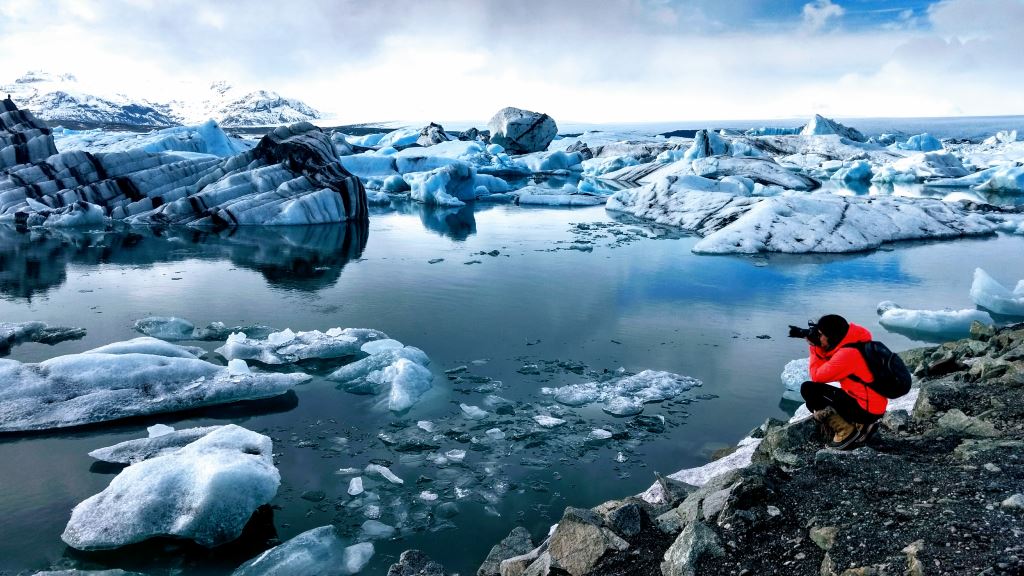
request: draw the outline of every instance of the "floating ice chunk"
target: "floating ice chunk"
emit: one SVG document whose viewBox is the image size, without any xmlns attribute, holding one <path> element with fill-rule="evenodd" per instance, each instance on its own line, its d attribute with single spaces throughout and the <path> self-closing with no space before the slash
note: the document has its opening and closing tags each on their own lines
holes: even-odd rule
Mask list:
<svg viewBox="0 0 1024 576">
<path fill-rule="evenodd" d="M 169 434 L 176 430 L 171 426 L 166 425 L 162 424 L 156 424 L 147 428 L 148 437 L 152 438 Z"/>
<path fill-rule="evenodd" d="M 274 576 L 287 574 L 300 575 L 344 576 L 356 574 L 362 570 L 374 554 L 373 543 L 363 543 L 347 546 L 333 525 L 329 525 L 304 532 L 246 562 L 234 571 L 231 576 Z"/>
<path fill-rule="evenodd" d="M 784 391 L 782 397 L 786 400 L 803 402 L 803 400 L 800 390 L 803 383 L 811 380 L 809 372 L 809 358 L 802 358 L 788 362 L 784 367 L 781 377 L 782 382 L 784 385 Z"/>
<path fill-rule="evenodd" d="M 112 354 L 116 355 L 137 354 L 143 354 L 175 358 L 187 358 L 192 359 L 199 358 L 207 353 L 203 348 L 176 345 L 153 337 L 144 336 L 133 339 L 109 344 L 83 352 L 83 354 Z"/>
<path fill-rule="evenodd" d="M 464 460 L 466 456 L 466 451 L 459 449 L 453 449 L 445 452 L 445 457 L 449 460 L 456 463 L 460 462 Z"/>
<path fill-rule="evenodd" d="M 505 433 L 501 429 L 497 428 L 493 428 L 485 431 L 485 433 L 490 439 L 495 440 L 501 440 L 505 438 Z"/>
<path fill-rule="evenodd" d="M 634 166 L 640 163 L 635 157 L 627 155 L 625 156 L 617 156 L 587 159 L 580 163 L 585 175 L 590 176 L 599 176 L 620 170 L 628 166 Z"/>
<path fill-rule="evenodd" d="M 476 406 L 468 405 L 460 402 L 460 407 L 465 416 L 466 417 L 472 420 L 478 420 L 486 418 L 489 413 Z"/>
<path fill-rule="evenodd" d="M 417 422 L 417 427 L 422 430 L 429 433 L 433 433 L 436 429 L 435 423 L 425 420 L 421 420 Z"/>
<path fill-rule="evenodd" d="M 343 389 L 351 393 L 374 394 L 388 391 L 388 408 L 393 411 L 403 411 L 408 409 L 427 391 L 432 387 L 433 374 L 426 366 L 430 360 L 423 351 L 411 346 L 399 347 L 388 345 L 380 351 L 358 361 L 340 368 L 328 376 L 328 379 L 340 382 Z"/>
<path fill-rule="evenodd" d="M 365 353 L 371 355 L 389 350 L 400 349 L 404 347 L 402 343 L 393 339 L 380 339 L 363 344 L 360 349 Z"/>
<path fill-rule="evenodd" d="M 984 140 L 983 144 L 990 146 L 995 146 L 1001 144 L 1011 143 L 1017 141 L 1018 135 L 1017 130 L 1003 130 Z"/>
<path fill-rule="evenodd" d="M 392 538 L 396 533 L 396 529 L 392 526 L 388 525 L 376 520 L 366 520 L 361 526 L 359 534 L 359 539 L 364 540 L 380 540 Z"/>
<path fill-rule="evenodd" d="M 397 412 L 407 410 L 428 390 L 432 387 L 433 375 L 430 370 L 405 358 L 401 358 L 381 371 L 370 374 L 367 379 L 382 385 L 389 385 L 388 409 Z"/>
<path fill-rule="evenodd" d="M 362 493 L 364 490 L 362 477 L 356 476 L 350 480 L 347 492 L 350 496 L 357 496 Z"/>
<path fill-rule="evenodd" d="M 83 353 L 58 357 L 36 364 L 24 364 L 13 361 L 0 362 L 0 380 L 6 384 L 0 391 L 0 431 L 9 432 L 68 427 L 144 415 L 170 412 L 238 401 L 274 397 L 286 392 L 311 377 L 300 373 L 231 375 L 227 368 L 196 359 L 133 353 L 121 354 Z"/>
<path fill-rule="evenodd" d="M 980 310 L 973 309 L 951 310 L 915 310 L 902 308 L 890 302 L 879 303 L 880 318 L 879 322 L 882 326 L 889 330 L 910 335 L 937 336 L 965 336 L 969 334 L 971 325 L 975 320 L 985 325 L 991 325 L 995 322 L 988 313 Z"/>
<path fill-rule="evenodd" d="M 942 143 L 935 137 L 927 133 L 923 133 L 918 135 L 912 136 L 904 143 L 897 143 L 892 145 L 893 149 L 906 150 L 924 152 L 938 151 L 943 149 Z"/>
<path fill-rule="evenodd" d="M 436 493 L 428 491 L 422 491 L 419 495 L 420 499 L 427 502 L 432 502 L 437 500 L 438 496 Z"/>
<path fill-rule="evenodd" d="M 599 429 L 593 429 L 589 434 L 589 438 L 596 440 L 605 440 L 609 439 L 614 435 L 610 431 L 603 429 L 597 428 Z"/>
<path fill-rule="evenodd" d="M 627 397 L 617 396 L 607 400 L 601 410 L 607 413 L 616 416 L 628 416 L 642 413 L 644 408 L 644 403 L 636 399 Z"/>
<path fill-rule="evenodd" d="M 105 462 L 124 464 L 132 464 L 158 456 L 174 452 L 222 427 L 219 426 L 200 427 L 176 430 L 168 426 L 156 425 L 149 428 L 149 437 L 126 441 L 107 447 L 94 450 L 87 454 L 92 458 Z"/>
<path fill-rule="evenodd" d="M 871 181 L 876 182 L 916 182 L 939 178 L 957 178 L 966 176 L 970 173 L 963 165 L 958 157 L 948 151 L 936 151 L 917 154 L 896 161 L 891 164 L 877 169 Z"/>
<path fill-rule="evenodd" d="M 339 475 L 348 476 L 357 475 L 364 471 L 363 469 L 352 467 L 345 467 L 347 468 L 342 468 L 334 472 Z"/>
<path fill-rule="evenodd" d="M 395 475 L 389 468 L 376 464 L 368 464 L 365 469 L 365 474 L 374 474 L 380 476 L 393 484 L 400 485 L 404 484 L 404 480 Z"/>
<path fill-rule="evenodd" d="M 165 317 L 153 316 L 137 320 L 133 327 L 136 331 L 152 337 L 171 341 L 192 339 L 195 326 L 187 320 L 175 317 Z"/>
<path fill-rule="evenodd" d="M 116 548 L 158 536 L 168 536 L 191 539 L 204 546 L 212 547 L 236 539 L 257 507 L 269 503 L 276 493 L 281 478 L 273 463 L 271 439 L 235 425 L 226 425 L 174 452 L 145 460 L 127 467 L 100 493 L 87 499 L 74 508 L 62 538 L 69 546 L 84 550 Z"/>
<path fill-rule="evenodd" d="M 621 399 L 625 399 L 635 404 L 664 401 L 702 384 L 699 380 L 667 372 L 646 370 L 638 374 L 616 378 L 603 382 L 593 382 L 569 385 L 557 388 L 543 388 L 541 393 L 553 395 L 556 401 L 564 404 L 576 406 L 598 401 L 611 402 L 615 400 L 616 407 L 627 408 Z"/>
<path fill-rule="evenodd" d="M 1024 166 L 1011 166 L 1013 167 L 997 168 L 991 172 L 988 180 L 977 186 L 978 190 L 988 190 L 998 192 L 1003 192 L 1024 193 Z"/>
<path fill-rule="evenodd" d="M 334 328 L 325 333 L 317 330 L 296 333 L 288 329 L 270 334 L 265 340 L 250 339 L 243 333 L 230 335 L 223 346 L 219 347 L 215 351 L 228 359 L 238 359 L 259 361 L 265 364 L 286 364 L 311 359 L 332 359 L 359 355 L 361 346 L 370 341 L 385 338 L 384 334 L 376 330 L 356 328 Z"/>
<path fill-rule="evenodd" d="M 15 323 L 0 322 L 0 356 L 8 353 L 13 346 L 26 342 L 34 342 L 52 345 L 67 340 L 76 340 L 85 336 L 86 330 L 81 328 L 59 327 L 50 327 L 45 322 L 32 321 Z"/>
<path fill-rule="evenodd" d="M 1012 292 L 993 278 L 981 268 L 976 268 L 970 294 L 974 303 L 994 313 L 1012 316 L 1024 316 L 1024 280 L 1019 281 Z"/>
<path fill-rule="evenodd" d="M 534 172 L 547 172 L 561 170 L 571 170 L 569 169 L 581 170 L 580 164 L 584 160 L 584 156 L 579 152 L 573 152 L 569 153 L 559 150 L 554 151 L 549 151 L 537 152 L 517 157 L 514 162 Z"/>
<path fill-rule="evenodd" d="M 546 428 L 552 428 L 566 423 L 566 420 L 550 416 L 551 415 L 536 415 L 532 418 L 539 426 Z"/>
<path fill-rule="evenodd" d="M 831 180 L 842 182 L 866 182 L 871 180 L 872 174 L 872 168 L 870 162 L 863 160 L 857 160 L 849 163 L 846 163 L 831 176 Z"/>
<path fill-rule="evenodd" d="M 527 186 L 515 191 L 516 203 L 523 206 L 565 206 L 569 207 L 603 205 L 607 200 L 609 196 L 581 193 L 574 187 L 570 185 L 566 188 L 558 189 L 536 186 Z"/>
</svg>

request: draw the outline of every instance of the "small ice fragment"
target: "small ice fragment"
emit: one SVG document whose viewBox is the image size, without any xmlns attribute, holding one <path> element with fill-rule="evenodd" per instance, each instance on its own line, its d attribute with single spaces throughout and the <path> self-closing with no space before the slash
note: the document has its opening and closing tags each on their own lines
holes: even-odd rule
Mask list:
<svg viewBox="0 0 1024 576">
<path fill-rule="evenodd" d="M 436 425 L 432 422 L 427 420 L 421 420 L 417 422 L 417 427 L 422 430 L 429 433 L 433 433 L 436 429 Z"/>
<path fill-rule="evenodd" d="M 373 556 L 375 551 L 373 544 L 368 542 L 351 545 L 345 548 L 344 553 L 344 557 L 342 563 L 345 574 L 357 574 L 365 567 Z"/>
<path fill-rule="evenodd" d="M 156 424 L 147 428 L 149 438 L 152 438 L 165 435 L 174 432 L 174 427 L 162 424 Z"/>
<path fill-rule="evenodd" d="M 457 499 L 461 499 L 466 497 L 470 495 L 472 490 L 466 489 L 456 486 L 455 489 L 455 494 Z"/>
<path fill-rule="evenodd" d="M 355 476 L 350 480 L 347 492 L 350 496 L 356 496 L 364 492 L 362 477 L 360 476 Z"/>
<path fill-rule="evenodd" d="M 460 407 L 466 417 L 473 420 L 477 420 L 485 418 L 489 415 L 487 412 L 478 407 L 464 404 L 460 404 Z"/>
<path fill-rule="evenodd" d="M 365 518 L 372 519 L 379 519 L 381 515 L 381 511 L 379 506 L 375 504 L 369 504 L 363 508 L 363 514 Z"/>
<path fill-rule="evenodd" d="M 364 522 L 361 527 L 360 532 L 360 538 L 366 540 L 389 539 L 394 536 L 396 531 L 394 527 L 372 519 Z"/>
<path fill-rule="evenodd" d="M 628 457 L 622 452 L 618 452 L 615 458 L 615 461 L 621 463 L 628 461 Z"/>
<path fill-rule="evenodd" d="M 404 347 L 402 343 L 393 339 L 382 339 L 368 342 L 362 345 L 360 349 L 363 352 L 367 354 L 375 354 L 380 352 L 384 352 L 389 350 L 400 349 Z"/>
<path fill-rule="evenodd" d="M 393 484 L 400 485 L 404 484 L 404 480 L 396 476 L 389 468 L 375 464 L 370 464 L 366 466 L 365 471 L 368 474 L 374 473 L 379 475 Z"/>
<path fill-rule="evenodd" d="M 612 433 L 610 431 L 603 429 L 594 429 L 589 434 L 590 438 L 598 440 L 603 440 L 608 439 L 612 437 Z"/>
<path fill-rule="evenodd" d="M 505 438 L 505 435 L 503 431 L 497 428 L 491 428 L 484 433 L 493 440 L 501 440 Z"/>
<path fill-rule="evenodd" d="M 281 346 L 290 342 L 295 339 L 295 334 L 290 328 L 286 328 L 283 330 L 278 332 L 274 332 L 268 335 L 267 340 L 270 345 L 277 346 Z"/>
<path fill-rule="evenodd" d="M 457 449 L 453 449 L 446 452 L 445 455 L 447 458 L 453 462 L 460 462 L 465 459 L 466 454 L 466 450 Z"/>
<path fill-rule="evenodd" d="M 336 471 L 336 474 L 348 476 L 360 474 L 363 471 L 361 469 L 352 467 L 342 468 Z"/>
<path fill-rule="evenodd" d="M 547 415 L 537 415 L 532 418 L 537 424 L 545 428 L 551 428 L 567 423 L 564 419 L 557 418 Z"/>
<path fill-rule="evenodd" d="M 244 360 L 240 359 L 231 359 L 228 364 L 228 371 L 230 375 L 244 375 L 251 374 L 251 371 Z"/>
<path fill-rule="evenodd" d="M 419 494 L 419 498 L 425 501 L 430 502 L 434 501 L 438 499 L 438 494 L 428 491 L 423 491 Z"/>
</svg>

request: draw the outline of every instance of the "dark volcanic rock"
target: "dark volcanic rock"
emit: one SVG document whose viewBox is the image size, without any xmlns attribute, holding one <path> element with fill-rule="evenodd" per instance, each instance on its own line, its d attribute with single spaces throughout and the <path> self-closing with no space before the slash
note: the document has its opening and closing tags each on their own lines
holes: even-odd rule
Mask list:
<svg viewBox="0 0 1024 576">
<path fill-rule="evenodd" d="M 399 562 L 391 565 L 386 576 L 449 576 L 443 566 L 429 558 L 426 554 L 418 550 L 406 550 L 400 555 Z"/>
<path fill-rule="evenodd" d="M 512 154 L 524 154 L 546 150 L 548 146 L 557 134 L 557 126 L 554 120 L 546 114 L 528 111 L 511 107 L 507 107 L 497 112 L 488 123 L 488 127 L 491 133 L 490 143 L 500 144 L 508 152 Z"/>
<path fill-rule="evenodd" d="M 505 560 L 528 553 L 535 548 L 529 533 L 525 528 L 515 527 L 509 535 L 498 544 L 493 546 L 484 562 L 477 571 L 477 576 L 501 576 L 500 564 Z"/>
</svg>

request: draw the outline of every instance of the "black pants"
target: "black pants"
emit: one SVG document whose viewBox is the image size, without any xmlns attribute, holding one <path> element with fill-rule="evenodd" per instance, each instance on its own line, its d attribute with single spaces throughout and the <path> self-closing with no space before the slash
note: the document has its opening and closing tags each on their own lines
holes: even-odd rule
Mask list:
<svg viewBox="0 0 1024 576">
<path fill-rule="evenodd" d="M 856 400 L 841 389 L 825 384 L 808 381 L 801 385 L 801 394 L 804 399 L 808 409 L 813 412 L 830 406 L 845 420 L 852 423 L 869 424 L 877 420 L 882 416 L 873 414 L 863 409 Z"/>
</svg>

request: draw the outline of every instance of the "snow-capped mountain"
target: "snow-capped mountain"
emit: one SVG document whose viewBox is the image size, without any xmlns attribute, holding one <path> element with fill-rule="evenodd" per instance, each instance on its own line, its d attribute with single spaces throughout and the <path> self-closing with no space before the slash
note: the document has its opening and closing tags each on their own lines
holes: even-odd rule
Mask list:
<svg viewBox="0 0 1024 576">
<path fill-rule="evenodd" d="M 271 126 L 320 119 L 320 113 L 300 100 L 283 97 L 274 91 L 262 90 L 247 92 L 237 89 L 224 81 L 211 83 L 207 97 L 198 100 L 184 101 L 173 101 L 169 105 L 178 119 L 185 124 L 195 124 L 212 118 L 225 127 Z"/>
<path fill-rule="evenodd" d="M 142 99 L 133 99 L 121 94 L 99 96 L 84 91 L 72 74 L 53 75 L 38 71 L 28 73 L 9 84 L 0 85 L 0 93 L 9 94 L 20 107 L 31 110 L 35 116 L 43 120 L 71 124 L 149 126 L 170 126 L 178 123 L 166 105 L 155 104 Z"/>
<path fill-rule="evenodd" d="M 31 110 L 36 117 L 52 123 L 62 123 L 70 127 L 118 125 L 148 127 L 158 127 L 182 124 L 198 124 L 210 119 L 215 120 L 225 127 L 254 127 L 273 126 L 320 119 L 320 113 L 300 100 L 283 97 L 274 91 L 262 90 L 247 92 L 223 82 L 215 82 L 195 96 L 159 103 L 122 94 L 99 94 L 80 85 L 75 76 L 70 74 L 55 75 L 37 71 L 28 73 L 9 84 L 0 85 L 0 96 L 8 93 L 21 108 Z"/>
</svg>

